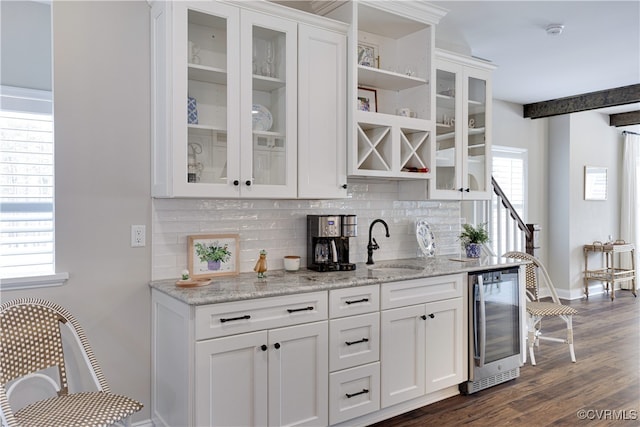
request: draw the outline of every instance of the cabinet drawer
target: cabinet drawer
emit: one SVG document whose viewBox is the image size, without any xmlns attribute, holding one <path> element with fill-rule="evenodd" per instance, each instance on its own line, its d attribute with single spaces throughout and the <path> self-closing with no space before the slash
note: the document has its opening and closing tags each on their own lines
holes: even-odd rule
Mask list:
<svg viewBox="0 0 640 427">
<path fill-rule="evenodd" d="M 397 282 L 381 284 L 381 301 L 382 309 L 388 309 L 452 298 L 462 296 L 463 274 L 458 274 L 454 275 L 441 276 Z"/>
<path fill-rule="evenodd" d="M 356 316 L 348 317 L 332 320 L 330 322 L 329 357 L 330 372 L 348 368 L 367 363 L 375 362 L 379 360 L 379 312 Z"/>
<path fill-rule="evenodd" d="M 332 425 L 360 416 L 376 411 L 380 409 L 380 364 L 378 362 L 358 367 L 330 374 L 329 383 L 329 418 Z"/>
<path fill-rule="evenodd" d="M 195 310 L 195 330 L 196 340 L 200 340 L 222 336 L 311 322 L 327 319 L 328 309 L 328 300 L 326 291 L 300 294 L 226 303 L 198 306 Z"/>
<path fill-rule="evenodd" d="M 368 313 L 379 310 L 379 285 L 364 286 L 332 290 L 329 292 L 330 310 L 329 316 L 333 319 L 341 317 Z"/>
</svg>

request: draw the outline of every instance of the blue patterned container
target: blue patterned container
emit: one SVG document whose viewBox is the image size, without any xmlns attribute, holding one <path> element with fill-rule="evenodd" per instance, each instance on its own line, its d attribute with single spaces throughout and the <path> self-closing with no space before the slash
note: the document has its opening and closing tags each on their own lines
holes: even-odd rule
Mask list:
<svg viewBox="0 0 640 427">
<path fill-rule="evenodd" d="M 198 124 L 198 118 L 197 103 L 195 98 L 189 96 L 188 99 L 188 124 Z"/>
</svg>

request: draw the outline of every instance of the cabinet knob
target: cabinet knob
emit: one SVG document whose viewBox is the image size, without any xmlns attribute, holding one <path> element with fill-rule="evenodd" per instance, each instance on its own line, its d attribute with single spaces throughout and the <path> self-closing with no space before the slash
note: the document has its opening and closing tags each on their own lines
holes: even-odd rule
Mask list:
<svg viewBox="0 0 640 427">
<path fill-rule="evenodd" d="M 260 347 L 262 351 L 267 351 L 268 348 L 266 344 L 265 346 L 264 344 Z"/>
<path fill-rule="evenodd" d="M 238 180 L 234 180 L 233 183 L 234 186 L 238 186 L 239 185 L 239 181 Z"/>
<path fill-rule="evenodd" d="M 348 188 L 347 184 L 343 184 L 341 187 L 344 189 L 347 189 Z"/>
<path fill-rule="evenodd" d="M 423 320 L 426 320 L 427 316 L 426 318 L 426 315 L 423 315 L 419 317 Z"/>
<path fill-rule="evenodd" d="M 277 350 L 278 349 L 281 347 L 280 343 L 275 343 L 274 346 Z"/>
<path fill-rule="evenodd" d="M 433 318 L 432 319 L 435 317 L 434 313 L 430 313 L 432 314 L 429 314 L 429 318 Z"/>
<path fill-rule="evenodd" d="M 470 192 L 470 188 L 466 188 L 465 190 L 468 194 Z"/>
<path fill-rule="evenodd" d="M 247 180 L 245 183 L 246 186 L 251 186 L 251 180 Z"/>
<path fill-rule="evenodd" d="M 458 190 L 459 192 L 463 192 L 465 190 L 463 188 L 459 188 Z"/>
</svg>

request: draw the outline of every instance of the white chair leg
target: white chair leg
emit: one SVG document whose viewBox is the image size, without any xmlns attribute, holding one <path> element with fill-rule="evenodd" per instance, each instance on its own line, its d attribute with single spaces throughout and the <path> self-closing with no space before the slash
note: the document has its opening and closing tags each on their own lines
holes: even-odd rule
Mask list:
<svg viewBox="0 0 640 427">
<path fill-rule="evenodd" d="M 536 341 L 535 324 L 535 320 L 530 317 L 528 320 L 528 344 L 530 357 L 531 365 L 535 366 L 536 364 L 534 352 L 534 345 Z"/>
<path fill-rule="evenodd" d="M 573 342 L 572 323 L 572 316 L 567 316 L 565 320 L 566 320 L 567 326 L 567 341 L 569 345 L 570 353 L 572 362 L 575 363 L 576 361 Z"/>
</svg>

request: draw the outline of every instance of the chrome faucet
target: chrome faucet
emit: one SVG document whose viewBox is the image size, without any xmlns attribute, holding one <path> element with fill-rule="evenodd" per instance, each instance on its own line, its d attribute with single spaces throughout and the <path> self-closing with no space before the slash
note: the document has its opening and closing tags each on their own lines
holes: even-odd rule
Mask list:
<svg viewBox="0 0 640 427">
<path fill-rule="evenodd" d="M 370 265 L 374 264 L 373 257 L 373 251 L 379 249 L 379 246 L 374 238 L 372 238 L 372 232 L 373 228 L 376 223 L 381 223 L 384 225 L 386 232 L 386 238 L 390 237 L 388 225 L 384 220 L 380 219 L 375 219 L 371 224 L 369 230 L 369 239 L 367 247 L 368 258 L 366 264 Z"/>
</svg>

